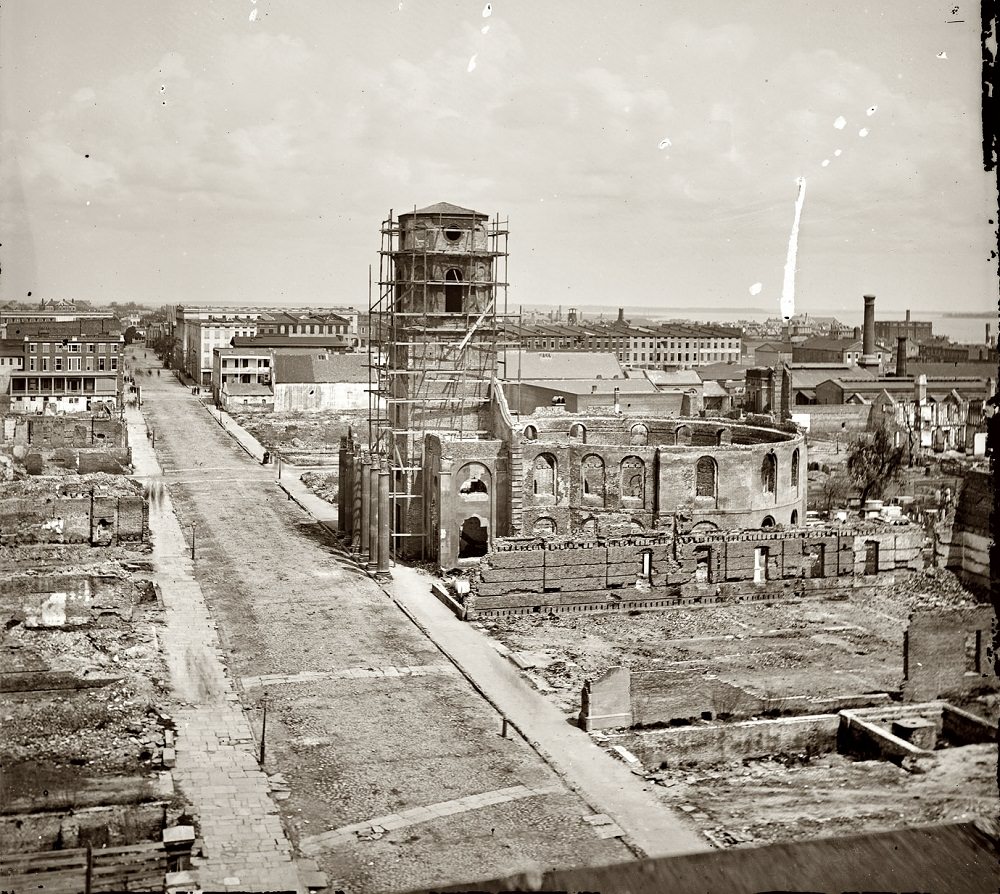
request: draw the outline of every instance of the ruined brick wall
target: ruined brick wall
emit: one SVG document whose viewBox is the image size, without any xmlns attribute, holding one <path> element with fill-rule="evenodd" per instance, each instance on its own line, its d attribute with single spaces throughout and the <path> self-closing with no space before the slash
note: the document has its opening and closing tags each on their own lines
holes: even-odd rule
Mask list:
<svg viewBox="0 0 1000 894">
<path fill-rule="evenodd" d="M 520 523 L 512 528 L 517 535 L 582 533 L 587 536 L 617 536 L 627 532 L 672 529 L 675 513 L 717 529 L 730 530 L 772 524 L 795 524 L 805 519 L 807 458 L 804 437 L 792 431 L 695 419 L 646 418 L 640 415 L 575 415 L 553 410 L 520 420 L 516 433 L 521 454 L 520 475 L 513 478 L 513 496 L 519 499 Z M 767 481 L 765 467 L 772 469 Z"/>
<path fill-rule="evenodd" d="M 673 602 L 677 597 L 677 580 L 672 559 L 672 543 L 668 537 L 636 537 L 569 544 L 533 539 L 499 541 L 477 569 L 467 603 L 469 617 L 487 611 L 522 613 L 538 610 L 542 606 L 568 611 L 593 610 L 619 606 L 650 607 Z"/>
<path fill-rule="evenodd" d="M 991 606 L 983 606 L 978 608 L 954 610 L 943 609 L 918 611 L 911 614 L 904 638 L 904 671 L 903 692 L 905 701 L 926 701 L 986 688 L 998 688 L 992 645 L 996 614 Z"/>
<path fill-rule="evenodd" d="M 989 552 L 991 540 L 989 521 L 993 497 L 993 480 L 990 472 L 968 471 L 960 482 L 955 513 L 950 532 L 946 530 L 942 539 L 946 555 L 946 567 L 955 572 L 966 585 L 984 591 L 989 589 L 991 576 Z"/>
<path fill-rule="evenodd" d="M 140 542 L 146 539 L 148 532 L 148 505 L 142 497 L 89 496 L 85 495 L 44 499 L 10 498 L 0 500 L 0 543 L 7 545 L 34 543 L 89 543 L 96 546 L 111 545 L 122 542 Z"/>
<path fill-rule="evenodd" d="M 474 574 L 466 604 L 469 618 L 479 614 L 517 614 L 543 610 L 556 612 L 649 609 L 684 604 L 705 604 L 731 600 L 766 601 L 851 585 L 857 588 L 877 588 L 884 580 L 883 573 L 919 570 L 922 533 L 916 526 L 890 527 L 872 525 L 861 527 L 800 528 L 770 531 L 696 533 L 678 536 L 662 533 L 611 538 L 513 538 L 497 540 Z M 878 569 L 868 573 L 868 541 L 878 542 Z"/>
<path fill-rule="evenodd" d="M 509 525 L 509 464 L 504 443 L 497 440 L 453 440 L 429 434 L 426 439 L 424 477 L 429 552 L 432 558 L 436 558 L 442 568 L 456 568 L 463 558 L 463 536 L 468 534 L 465 527 L 473 518 L 494 538 L 498 529 L 503 530 Z M 473 477 L 483 489 L 470 491 L 466 486 Z"/>
<path fill-rule="evenodd" d="M 88 417 L 71 416 L 48 416 L 30 417 L 26 420 L 27 432 L 27 443 L 37 448 L 50 449 L 65 447 L 90 448 L 127 448 L 127 428 L 119 419 L 102 414 Z"/>
<path fill-rule="evenodd" d="M 540 521 L 552 533 L 586 532 L 591 535 L 606 535 L 615 526 L 628 532 L 632 527 L 644 530 L 654 527 L 655 448 L 639 446 L 613 446 L 574 442 L 568 438 L 562 443 L 528 441 L 521 444 L 521 479 L 515 483 L 521 494 L 521 527 L 517 534 L 529 536 L 539 529 Z M 554 475 L 554 488 L 546 486 Z"/>
<path fill-rule="evenodd" d="M 26 498 L 9 498 L 0 500 L 0 543 L 7 545 L 56 542 L 75 543 L 86 543 L 90 541 L 91 527 L 91 502 L 89 496 L 46 500 Z"/>
</svg>

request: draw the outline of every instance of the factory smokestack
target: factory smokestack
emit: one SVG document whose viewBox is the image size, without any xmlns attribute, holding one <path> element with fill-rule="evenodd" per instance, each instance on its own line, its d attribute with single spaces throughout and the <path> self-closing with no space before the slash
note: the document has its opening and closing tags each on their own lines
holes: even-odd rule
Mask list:
<svg viewBox="0 0 1000 894">
<path fill-rule="evenodd" d="M 863 345 L 863 355 L 871 357 L 875 354 L 875 295 L 864 295 Z"/>
<path fill-rule="evenodd" d="M 620 307 L 618 310 L 617 322 L 624 324 L 625 321 L 624 316 L 624 309 Z"/>
<path fill-rule="evenodd" d="M 906 354 L 907 346 L 907 336 L 898 336 L 897 341 L 896 370 L 896 377 L 903 377 L 907 375 L 907 358 Z"/>
</svg>

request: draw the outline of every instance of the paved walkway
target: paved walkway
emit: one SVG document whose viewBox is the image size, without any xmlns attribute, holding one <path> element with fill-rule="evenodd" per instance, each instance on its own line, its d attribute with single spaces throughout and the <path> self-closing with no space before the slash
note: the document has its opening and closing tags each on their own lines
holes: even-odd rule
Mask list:
<svg viewBox="0 0 1000 894">
<path fill-rule="evenodd" d="M 602 814 L 606 814 L 625 831 L 627 842 L 649 857 L 668 856 L 712 849 L 705 839 L 660 801 L 643 779 L 599 747 L 584 731 L 567 723 L 567 718 L 556 706 L 534 689 L 511 663 L 497 653 L 486 636 L 474 627 L 457 619 L 430 591 L 430 576 L 397 562 L 392 569 L 393 581 L 383 586 L 387 593 L 463 673 L 477 690 L 509 721 L 585 802 Z M 336 532 L 336 507 L 312 494 L 299 478 L 294 467 L 288 466 L 278 486 L 316 519 Z"/>
<path fill-rule="evenodd" d="M 510 787 L 402 811 L 334 829 L 324 833 L 300 839 L 300 848 L 304 854 L 316 854 L 343 844 L 360 840 L 377 840 L 385 833 L 442 817 L 475 810 L 494 805 L 537 796 L 562 793 L 562 786 L 540 786 L 516 785 Z"/>
<path fill-rule="evenodd" d="M 203 891 L 298 892 L 300 888 L 291 854 L 265 774 L 257 766 L 253 733 L 225 671 L 215 625 L 207 609 L 200 586 L 194 578 L 189 548 L 172 509 L 168 491 L 150 506 L 150 526 L 153 534 L 155 578 L 165 607 L 166 626 L 160 636 L 170 675 L 176 732 L 176 764 L 172 775 L 198 817 L 205 857 L 196 868 Z M 126 412 L 136 478 L 162 482 L 162 472 L 146 434 L 146 426 L 138 410 L 131 406 Z"/>
</svg>

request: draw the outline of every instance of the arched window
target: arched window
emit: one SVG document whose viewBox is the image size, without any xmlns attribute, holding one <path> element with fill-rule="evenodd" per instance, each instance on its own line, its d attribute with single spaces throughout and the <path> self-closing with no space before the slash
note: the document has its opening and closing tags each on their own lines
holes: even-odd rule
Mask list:
<svg viewBox="0 0 1000 894">
<path fill-rule="evenodd" d="M 581 423 L 574 423 L 570 428 L 569 434 L 571 438 L 576 438 L 580 439 L 582 443 L 586 444 L 586 439 L 587 431 L 585 426 Z"/>
<path fill-rule="evenodd" d="M 598 526 L 597 519 L 593 517 L 590 517 L 585 520 L 581 526 L 581 533 L 585 535 L 585 536 L 596 537 L 598 533 Z"/>
<path fill-rule="evenodd" d="M 730 429 L 726 428 L 718 429 L 716 436 L 716 443 L 719 445 L 727 445 L 732 443 L 732 433 Z"/>
<path fill-rule="evenodd" d="M 538 435 L 537 428 L 533 425 L 527 425 L 523 430 L 523 437 L 527 440 L 532 441 L 537 439 Z"/>
<path fill-rule="evenodd" d="M 675 430 L 675 444 L 679 446 L 689 446 L 691 443 L 692 434 L 690 426 L 686 425 L 680 425 Z"/>
<path fill-rule="evenodd" d="M 462 271 L 457 268 L 451 268 L 446 271 L 445 278 L 445 313 L 461 313 L 463 309 L 463 292 L 464 288 L 462 284 L 463 278 Z"/>
<path fill-rule="evenodd" d="M 791 458 L 790 482 L 792 487 L 798 489 L 799 485 L 800 470 L 799 469 L 799 450 L 797 447 L 793 452 Z"/>
<path fill-rule="evenodd" d="M 648 429 L 646 425 L 640 423 L 632 426 L 630 433 L 630 444 L 634 446 L 647 446 L 648 442 Z"/>
<path fill-rule="evenodd" d="M 545 453 L 536 457 L 533 464 L 533 493 L 537 496 L 555 496 L 556 466 L 555 456 Z"/>
<path fill-rule="evenodd" d="M 798 524 L 798 514 L 797 510 L 792 509 L 790 517 L 790 524 L 794 526 Z"/>
<path fill-rule="evenodd" d="M 593 454 L 585 457 L 581 464 L 582 492 L 582 501 L 587 504 L 605 507 L 605 465 L 602 458 Z"/>
<path fill-rule="evenodd" d="M 703 456 L 698 461 L 696 465 L 696 496 L 715 499 L 717 495 L 717 467 L 715 462 L 711 457 Z"/>
<path fill-rule="evenodd" d="M 644 532 L 645 528 L 643 524 L 640 520 L 632 518 L 630 522 L 630 533 L 635 534 L 640 534 Z"/>
<path fill-rule="evenodd" d="M 538 518 L 535 522 L 532 533 L 536 536 L 550 536 L 557 533 L 557 526 L 555 520 L 550 517 L 543 516 Z"/>
<path fill-rule="evenodd" d="M 769 515 L 765 516 L 761 523 L 761 528 L 765 529 L 769 529 L 775 527 L 775 519 Z"/>
<path fill-rule="evenodd" d="M 464 500 L 488 500 L 491 480 L 490 472 L 485 466 L 475 463 L 470 463 L 460 470 L 456 478 L 459 482 L 458 493 Z"/>
<path fill-rule="evenodd" d="M 764 458 L 761 469 L 761 475 L 762 489 L 764 493 L 776 494 L 777 468 L 777 461 L 774 453 L 767 453 Z"/>
<path fill-rule="evenodd" d="M 621 497 L 623 505 L 638 508 L 645 508 L 645 463 L 640 457 L 630 456 L 623 459 L 621 465 Z"/>
</svg>

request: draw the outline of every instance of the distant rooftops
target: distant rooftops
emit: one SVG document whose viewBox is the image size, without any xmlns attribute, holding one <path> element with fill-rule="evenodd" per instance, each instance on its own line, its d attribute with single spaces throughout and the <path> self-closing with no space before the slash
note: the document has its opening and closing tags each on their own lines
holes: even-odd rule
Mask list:
<svg viewBox="0 0 1000 894">
<path fill-rule="evenodd" d="M 517 380 L 594 379 L 625 379 L 622 367 L 614 354 L 606 352 L 538 351 L 525 351 L 509 350 L 500 352 L 500 375 L 508 382 Z"/>
</svg>

